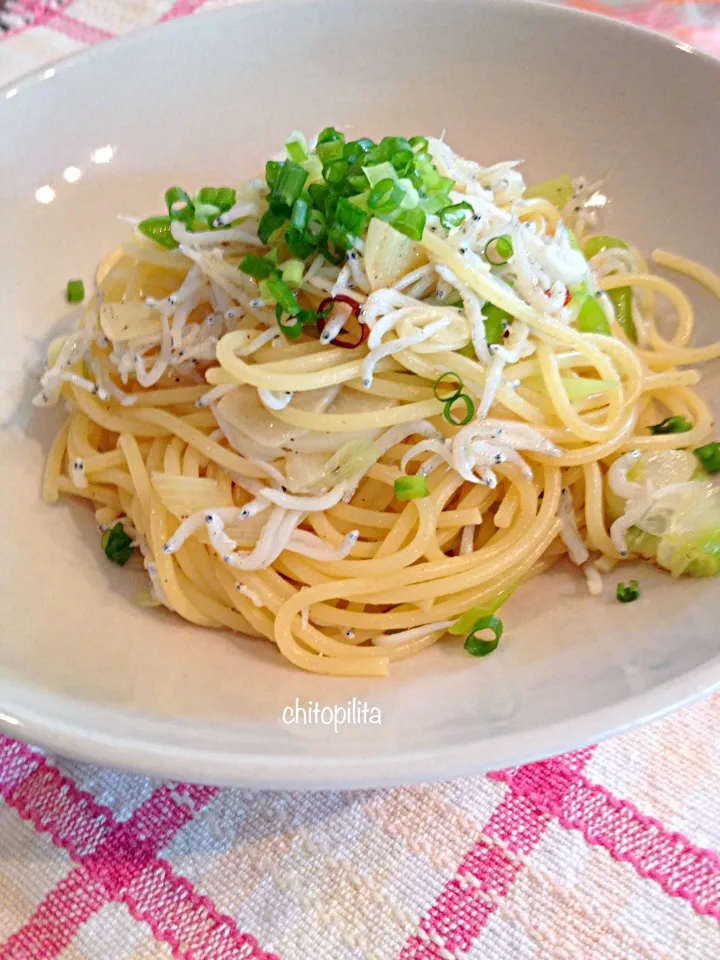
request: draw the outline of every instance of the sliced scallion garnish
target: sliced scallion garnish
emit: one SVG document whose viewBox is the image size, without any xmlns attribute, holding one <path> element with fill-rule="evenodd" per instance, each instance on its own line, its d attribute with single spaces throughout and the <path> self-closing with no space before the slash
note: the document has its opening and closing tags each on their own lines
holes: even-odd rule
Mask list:
<svg viewBox="0 0 720 960">
<path fill-rule="evenodd" d="M 66 292 L 66 296 L 68 303 L 73 304 L 81 303 L 85 297 L 85 290 L 83 281 L 79 279 L 72 279 L 67 282 Z"/>
<path fill-rule="evenodd" d="M 638 580 L 632 579 L 627 586 L 622 583 L 618 583 L 616 593 L 617 598 L 619 602 L 626 603 L 631 602 L 639 598 L 640 594 Z"/>
<path fill-rule="evenodd" d="M 377 215 L 392 213 L 399 207 L 405 195 L 405 190 L 397 181 L 390 178 L 385 178 L 375 183 L 370 190 L 367 199 L 368 208 Z"/>
<path fill-rule="evenodd" d="M 503 634 L 503 623 L 501 619 L 493 615 L 480 617 L 474 624 L 467 636 L 464 643 L 464 649 L 473 656 L 483 657 L 491 653 L 496 649 Z M 493 639 L 487 639 L 477 635 L 484 630 L 490 630 L 494 635 Z"/>
<path fill-rule="evenodd" d="M 271 276 L 276 270 L 275 264 L 266 258 L 252 253 L 247 253 L 240 264 L 239 269 L 246 274 L 256 279 L 264 280 Z"/>
<path fill-rule="evenodd" d="M 467 202 L 464 201 L 459 203 L 447 206 L 440 211 L 439 216 L 441 224 L 444 228 L 450 230 L 458 227 L 466 220 L 468 216 L 472 216 L 474 212 L 472 206 Z"/>
<path fill-rule="evenodd" d="M 411 209 L 401 209 L 399 213 L 393 216 L 390 221 L 392 226 L 397 230 L 414 241 L 420 241 L 422 238 L 426 221 L 426 215 L 424 211 L 418 207 Z"/>
<path fill-rule="evenodd" d="M 128 562 L 133 553 L 132 539 L 126 532 L 122 523 L 118 521 L 112 528 L 105 530 L 102 535 L 101 542 L 102 547 L 108 559 L 114 563 L 123 566 Z"/>
<path fill-rule="evenodd" d="M 497 266 L 507 264 L 513 255 L 513 247 L 512 238 L 506 234 L 491 239 L 486 245 L 484 251 L 485 259 L 491 264 Z"/>
<path fill-rule="evenodd" d="M 433 391 L 436 399 L 443 403 L 451 402 L 455 400 L 461 395 L 463 388 L 463 381 L 461 377 L 453 371 L 447 371 L 438 377 L 433 386 Z M 457 383 L 457 387 L 450 393 L 441 395 L 440 386 L 447 379 L 451 380 Z"/>
<path fill-rule="evenodd" d="M 452 400 L 447 401 L 444 406 L 443 415 L 448 422 L 455 426 L 463 426 L 469 423 L 473 419 L 475 412 L 475 404 L 469 395 L 465 393 L 460 393 L 457 397 Z M 453 408 L 456 403 L 463 403 L 465 407 L 465 415 L 461 418 L 457 418 L 453 412 Z"/>
<path fill-rule="evenodd" d="M 397 499 L 401 501 L 424 498 L 430 495 L 426 477 L 422 475 L 399 477 L 394 482 L 394 489 Z"/>
<path fill-rule="evenodd" d="M 683 416 L 675 415 L 666 418 L 657 424 L 650 426 L 650 430 L 653 435 L 661 435 L 688 432 L 693 429 L 693 424 Z"/>
<path fill-rule="evenodd" d="M 286 148 L 289 158 L 295 162 L 301 164 L 308 160 L 308 149 L 307 142 L 302 132 L 296 131 L 286 143 Z"/>
<path fill-rule="evenodd" d="M 270 209 L 275 213 L 289 215 L 295 201 L 302 191 L 309 174 L 300 164 L 288 159 L 282 163 L 277 179 L 270 193 L 268 200 Z"/>
<path fill-rule="evenodd" d="M 191 222 L 194 218 L 195 214 L 195 207 L 193 202 L 189 195 L 179 186 L 173 186 L 166 191 L 165 196 L 165 202 L 168 210 L 168 214 L 171 220 L 178 220 L 187 223 Z"/>
<path fill-rule="evenodd" d="M 176 249 L 179 245 L 172 235 L 171 228 L 171 220 L 169 216 L 157 216 L 147 218 L 143 220 L 137 225 L 137 229 L 144 235 L 154 242 L 166 249 Z"/>
<path fill-rule="evenodd" d="M 716 442 L 712 442 L 695 449 L 694 453 L 698 458 L 705 472 L 709 474 L 714 474 L 720 472 L 720 443 Z"/>
<path fill-rule="evenodd" d="M 283 311 L 288 313 L 294 317 L 299 313 L 301 308 L 295 296 L 289 286 L 282 279 L 274 278 L 267 281 L 267 287 L 272 296 Z"/>
<path fill-rule="evenodd" d="M 304 273 L 304 264 L 302 260 L 296 259 L 291 259 L 282 264 L 282 272 L 281 279 L 287 285 L 292 288 L 297 288 L 301 285 Z"/>
<path fill-rule="evenodd" d="M 502 342 L 505 327 L 512 319 L 510 314 L 488 301 L 482 308 L 482 313 L 485 318 L 484 322 L 486 341 L 489 344 L 496 344 Z"/>
</svg>

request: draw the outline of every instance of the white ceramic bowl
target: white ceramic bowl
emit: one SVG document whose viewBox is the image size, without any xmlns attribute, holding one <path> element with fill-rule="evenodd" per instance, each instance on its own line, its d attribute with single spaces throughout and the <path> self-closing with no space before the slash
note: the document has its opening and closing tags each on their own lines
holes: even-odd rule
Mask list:
<svg viewBox="0 0 720 960">
<path fill-rule="evenodd" d="M 718 590 L 714 581 L 675 581 L 643 567 L 641 600 L 629 607 L 615 603 L 613 576 L 603 597 L 592 600 L 578 574 L 560 570 L 524 588 L 506 608 L 506 634 L 496 655 L 479 662 L 448 643 L 395 667 L 386 681 L 335 679 L 302 674 L 282 661 L 270 644 L 202 630 L 132 604 L 135 578 L 103 561 L 91 513 L 77 505 L 44 506 L 39 499 L 40 468 L 58 418 L 31 408 L 31 374 L 42 361 L 46 338 L 71 323 L 61 295 L 68 277 L 90 278 L 95 264 L 128 230 L 116 217 L 159 211 L 165 186 L 232 180 L 255 173 L 295 127 L 312 133 L 331 122 L 364 134 L 446 132 L 451 145 L 485 162 L 525 157 L 528 181 L 566 171 L 594 176 L 611 170 L 609 227 L 644 246 L 667 245 L 719 269 L 720 64 L 688 48 L 600 18 L 514 0 L 341 0 L 279 3 L 254 2 L 107 43 L 0 93 L 0 366 L 1 567 L 0 722 L 5 731 L 76 757 L 174 778 L 273 787 L 342 787 L 378 785 L 459 775 L 557 753 L 647 720 L 714 688 L 720 679 Z M 342 706 L 353 696 L 381 709 L 382 725 L 283 725 L 282 711 L 297 701 Z M 708 341 L 720 333 L 718 304 L 700 298 L 700 337 Z"/>
</svg>

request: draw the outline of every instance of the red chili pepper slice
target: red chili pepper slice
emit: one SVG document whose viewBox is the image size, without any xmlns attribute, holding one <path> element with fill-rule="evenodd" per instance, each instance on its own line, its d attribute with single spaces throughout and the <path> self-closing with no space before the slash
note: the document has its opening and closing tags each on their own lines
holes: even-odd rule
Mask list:
<svg viewBox="0 0 720 960">
<path fill-rule="evenodd" d="M 568 306 L 572 299 L 572 295 L 569 288 L 566 286 L 566 290 L 563 306 Z M 545 296 L 552 297 L 552 289 L 544 290 Z"/>
<path fill-rule="evenodd" d="M 359 302 L 345 295 L 338 295 L 324 299 L 317 310 L 320 315 L 317 324 L 318 330 L 321 335 L 326 324 L 332 315 L 332 309 L 336 303 L 343 303 L 349 306 L 352 312 L 346 321 L 346 325 L 331 343 L 336 346 L 347 349 L 354 349 L 363 343 L 369 335 L 369 329 L 367 325 L 361 323 L 359 318 L 361 306 Z M 328 311 L 326 317 L 321 315 Z"/>
</svg>

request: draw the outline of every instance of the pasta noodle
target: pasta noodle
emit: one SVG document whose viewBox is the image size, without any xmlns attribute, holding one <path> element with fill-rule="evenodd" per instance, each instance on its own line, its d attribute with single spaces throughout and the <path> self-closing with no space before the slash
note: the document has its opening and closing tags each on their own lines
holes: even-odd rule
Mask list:
<svg viewBox="0 0 720 960">
<path fill-rule="evenodd" d="M 385 161 L 362 198 L 404 196 L 408 204 L 362 224 L 338 258 L 329 247 L 293 257 L 292 218 L 272 240 L 262 230 L 276 187 L 255 180 L 218 206 L 223 189 L 191 198 L 169 190 L 165 235 L 158 240 L 144 225 L 102 262 L 77 331 L 53 343 L 36 403 L 46 407 L 64 399 L 69 413 L 47 457 L 41 493 L 48 504 L 69 493 L 93 503 L 107 556 L 123 564 L 135 547 L 149 576 L 152 599 L 196 625 L 233 630 L 272 641 L 287 660 L 305 670 L 334 675 L 383 676 L 392 661 L 418 654 L 474 610 L 473 636 L 493 622 L 499 606 L 520 583 L 567 555 L 584 570 L 591 593 L 602 591 L 602 574 L 633 553 L 629 533 L 657 521 L 658 489 L 633 474 L 657 469 L 656 454 L 678 455 L 706 442 L 713 423 L 710 410 L 693 388 L 701 377 L 691 366 L 720 357 L 720 343 L 694 347 L 692 302 L 674 282 L 651 273 L 638 251 L 613 238 L 583 233 L 593 214 L 586 206 L 575 221 L 538 187 L 530 200 L 514 164 L 482 167 L 457 156 L 441 141 L 414 138 L 427 201 Z M 690 278 L 720 297 L 720 277 L 694 262 L 658 249 L 652 262 Z M 330 174 L 317 160 L 329 139 L 294 164 L 327 192 Z M 659 301 L 672 310 L 674 332 L 667 338 L 658 331 Z M 429 203 L 439 182 L 445 191 L 442 209 Z M 683 459 L 681 488 L 697 482 Z M 428 207 L 416 236 L 410 216 Z"/>
</svg>

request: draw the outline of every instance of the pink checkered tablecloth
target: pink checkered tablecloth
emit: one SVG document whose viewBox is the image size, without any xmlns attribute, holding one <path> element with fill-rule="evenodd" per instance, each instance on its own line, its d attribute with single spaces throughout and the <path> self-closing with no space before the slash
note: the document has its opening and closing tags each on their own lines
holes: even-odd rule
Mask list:
<svg viewBox="0 0 720 960">
<path fill-rule="evenodd" d="M 300 794 L 221 789 L 151 781 L 49 757 L 6 737 L 0 740 L 0 960 L 382 960 L 719 960 L 720 948 L 720 696 L 643 729 L 594 748 L 485 777 L 386 791 Z M 147 24 L 227 4 L 232 0 L 0 0 L 0 85 L 60 57 Z M 581 2 L 574 5 L 645 24 L 720 55 L 720 2 Z"/>
</svg>

